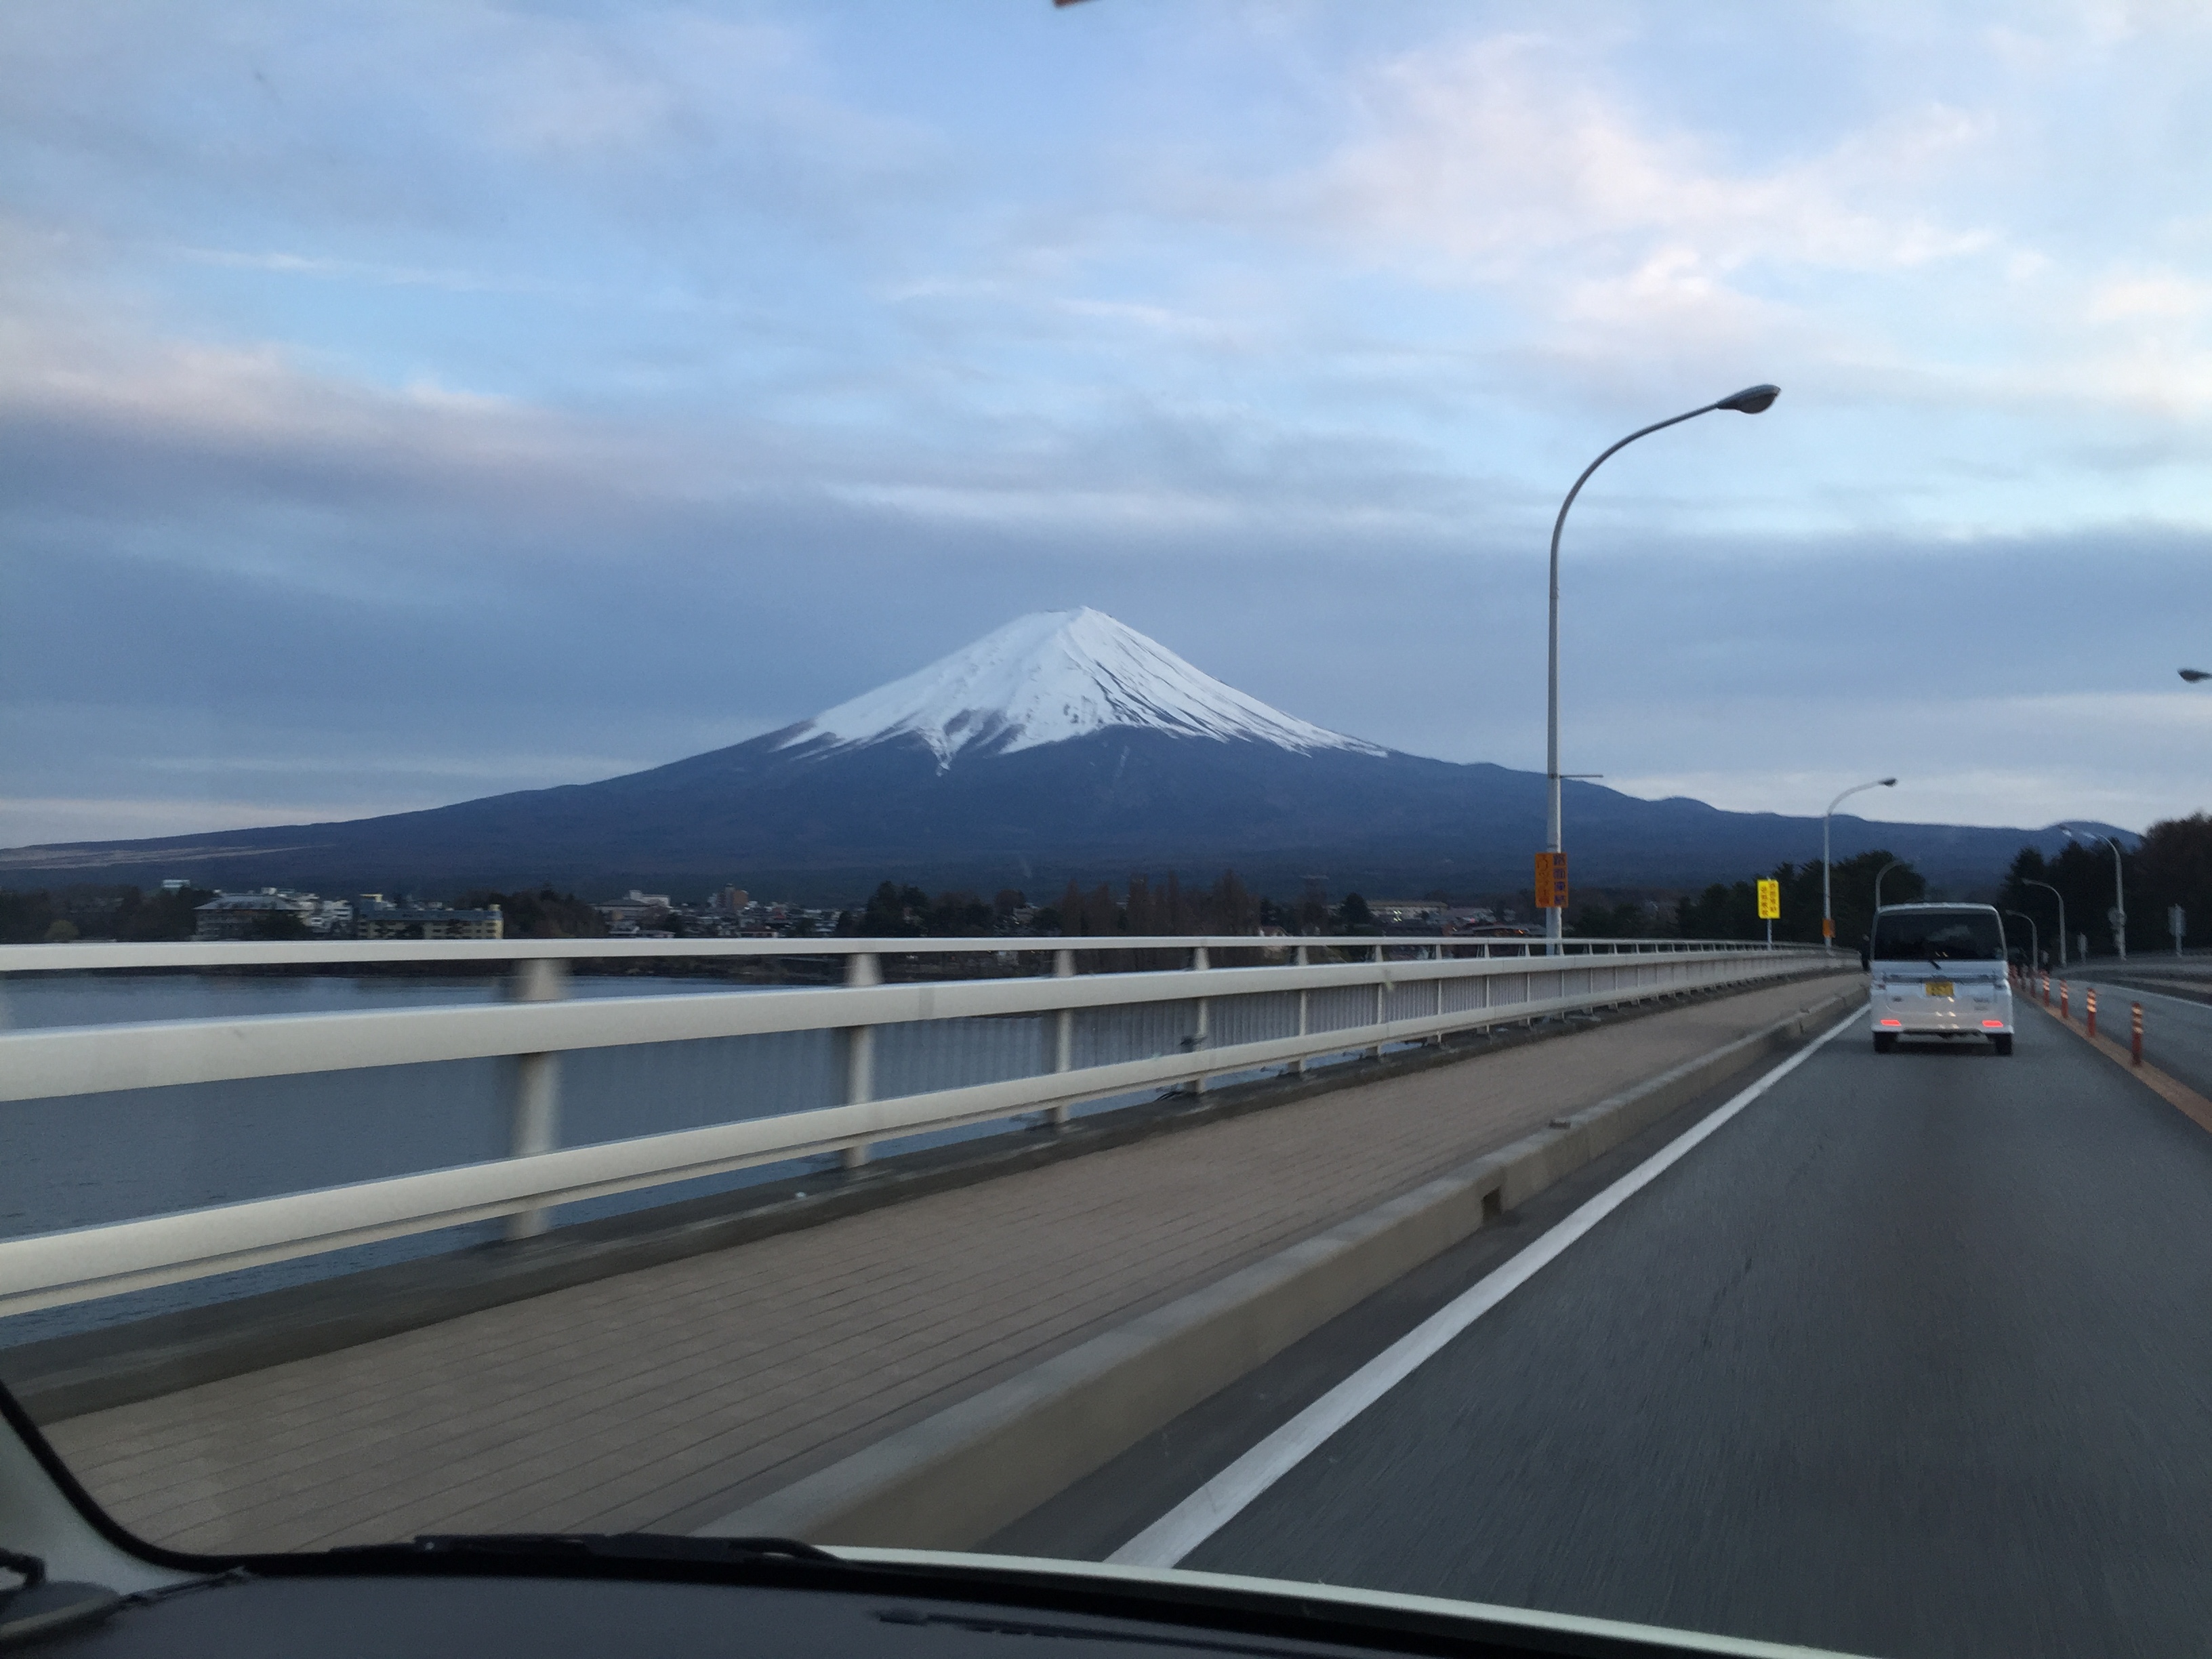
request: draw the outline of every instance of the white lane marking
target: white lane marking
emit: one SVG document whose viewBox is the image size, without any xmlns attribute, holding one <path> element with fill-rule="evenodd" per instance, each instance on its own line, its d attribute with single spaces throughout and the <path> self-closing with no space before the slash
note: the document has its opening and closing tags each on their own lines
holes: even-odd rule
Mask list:
<svg viewBox="0 0 2212 1659">
<path fill-rule="evenodd" d="M 1261 1441 L 1173 1509 L 1106 1558 L 1109 1565 L 1170 1568 L 1180 1561 L 1326 1442 L 1595 1227 L 1599 1222 L 1844 1030 L 1863 1028 L 1863 1010 L 1855 1010 L 1801 1051 L 1777 1066 L 1642 1164 L 1628 1172 Z"/>
</svg>

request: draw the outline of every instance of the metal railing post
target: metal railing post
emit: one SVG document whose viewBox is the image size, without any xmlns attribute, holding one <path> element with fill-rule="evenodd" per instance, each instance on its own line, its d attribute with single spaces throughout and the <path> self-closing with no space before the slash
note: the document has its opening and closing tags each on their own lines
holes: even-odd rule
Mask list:
<svg viewBox="0 0 2212 1659">
<path fill-rule="evenodd" d="M 1210 999 L 1201 996 L 1196 1000 L 1193 1051 L 1201 1056 L 1210 1044 Z M 1208 948 L 1201 945 L 1193 948 L 1191 964 L 1192 971 L 1203 972 L 1209 969 L 1210 960 Z M 1194 1094 L 1203 1094 L 1206 1090 L 1208 1079 L 1202 1071 L 1191 1080 L 1190 1087 Z"/>
<path fill-rule="evenodd" d="M 845 1067 L 844 1104 L 861 1104 L 873 1098 L 872 1027 L 864 1025 L 842 1028 Z M 873 952 L 856 952 L 848 956 L 845 984 L 849 987 L 870 987 L 882 984 L 879 959 Z M 842 1167 L 848 1170 L 862 1168 L 868 1161 L 870 1147 L 865 1142 L 844 1147 L 840 1157 Z"/>
<path fill-rule="evenodd" d="M 1433 981 L 1432 1017 L 1440 1021 L 1445 1011 L 1445 977 L 1438 975 Z M 1443 945 L 1430 946 L 1430 958 L 1441 963 L 1444 959 Z M 1443 1046 L 1445 1034 L 1440 1030 L 1431 1035 L 1430 1041 L 1432 1046 Z"/>
<path fill-rule="evenodd" d="M 1379 1027 L 1386 1024 L 1388 1007 L 1388 986 L 1379 975 L 1375 988 L 1373 1024 Z M 1384 963 L 1383 947 L 1379 945 L 1372 947 L 1371 962 L 1380 968 Z M 1370 1058 L 1378 1060 L 1382 1057 L 1383 1045 L 1379 1041 L 1367 1051 Z"/>
<path fill-rule="evenodd" d="M 1054 1024 L 1054 1048 L 1053 1070 L 1056 1075 L 1073 1069 L 1073 1009 L 1064 1007 L 1056 1012 Z M 1063 949 L 1054 951 L 1053 973 L 1055 977 L 1066 978 L 1075 976 L 1075 951 Z M 1048 1109 L 1047 1121 L 1054 1130 L 1065 1127 L 1070 1118 L 1070 1107 L 1066 1102 L 1056 1103 Z"/>
<path fill-rule="evenodd" d="M 1302 1039 L 1309 1036 L 1309 992 L 1301 988 L 1297 994 L 1297 1021 L 1296 1036 Z M 1294 965 L 1307 966 L 1310 960 L 1307 945 L 1300 945 L 1295 949 Z M 1292 1061 L 1291 1068 L 1293 1074 L 1303 1075 L 1307 1070 L 1307 1059 L 1303 1054 Z"/>
<path fill-rule="evenodd" d="M 560 1054 L 549 1052 L 518 1054 L 511 1111 L 510 1157 L 520 1158 L 554 1151 L 558 1145 Z M 569 994 L 568 963 L 556 958 L 526 958 L 518 963 L 509 981 L 508 997 L 511 1001 L 536 1003 L 562 1000 Z M 503 1235 L 511 1241 L 541 1236 L 550 1226 L 550 1209 L 541 1206 L 515 1212 L 506 1218 Z"/>
</svg>

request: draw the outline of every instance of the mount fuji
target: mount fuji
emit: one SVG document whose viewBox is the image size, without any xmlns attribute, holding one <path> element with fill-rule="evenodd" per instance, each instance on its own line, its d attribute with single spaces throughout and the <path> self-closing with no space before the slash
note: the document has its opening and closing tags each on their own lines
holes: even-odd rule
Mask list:
<svg viewBox="0 0 2212 1659">
<path fill-rule="evenodd" d="M 323 889 L 507 887 L 547 881 L 585 890 L 633 882 L 700 889 L 727 882 L 807 902 L 847 901 L 887 876 L 932 886 L 1021 887 L 1041 897 L 1072 877 L 1089 882 L 1172 869 L 1203 878 L 1233 866 L 1254 890 L 1288 896 L 1316 873 L 1334 890 L 1508 892 L 1522 889 L 1545 822 L 1542 775 L 1414 757 L 1316 726 L 1237 690 L 1103 612 L 1085 609 L 1023 616 L 942 659 L 805 720 L 735 745 L 623 776 L 359 820 L 148 840 L 25 848 L 0 852 L 0 884 L 191 878 L 225 888 L 278 882 Z M 1571 780 L 1563 808 L 1577 886 L 1686 886 L 1743 877 L 1819 854 L 1818 819 L 1728 812 L 1686 799 L 1650 801 Z M 2060 832 L 1876 823 L 1837 817 L 1837 856 L 1884 845 L 1941 882 L 1991 883 L 2024 842 L 2057 852 Z"/>
</svg>

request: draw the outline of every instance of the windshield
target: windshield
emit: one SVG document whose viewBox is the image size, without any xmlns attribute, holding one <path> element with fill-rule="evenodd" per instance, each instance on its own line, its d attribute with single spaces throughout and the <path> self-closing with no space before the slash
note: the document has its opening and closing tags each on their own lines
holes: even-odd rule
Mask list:
<svg viewBox="0 0 2212 1659">
<path fill-rule="evenodd" d="M 0 1377 L 118 1525 L 187 1552 L 307 1552 L 447 1534 L 653 1531 L 1196 1568 L 1883 1653 L 2165 1653 L 2212 1645 L 2212 1162 L 2185 1119 L 2212 1095 L 2212 690 L 2173 672 L 2212 641 L 2212 7 L 2130 1 L 1669 7 L 1612 0 L 9 0 L 0 30 Z"/>
<path fill-rule="evenodd" d="M 1903 912 L 1885 911 L 1875 918 L 1871 957 L 1877 961 L 1992 962 L 2004 959 L 2004 938 L 1998 918 L 1988 910 L 1963 909 L 1956 911 Z"/>
</svg>

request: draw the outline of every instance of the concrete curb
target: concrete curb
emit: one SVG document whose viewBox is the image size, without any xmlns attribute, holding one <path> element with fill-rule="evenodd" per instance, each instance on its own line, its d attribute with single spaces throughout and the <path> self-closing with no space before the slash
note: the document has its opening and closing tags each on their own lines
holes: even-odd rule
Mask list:
<svg viewBox="0 0 2212 1659">
<path fill-rule="evenodd" d="M 1561 1021 L 1527 1030 L 1488 1029 L 1437 1045 L 1329 1065 L 1308 1073 L 1220 1085 L 1201 1097 L 1176 1094 L 1079 1118 L 1057 1133 L 1006 1133 L 879 1159 L 854 1171 L 817 1169 L 728 1193 L 557 1228 L 540 1238 L 494 1243 L 0 1350 L 0 1372 L 33 1419 L 48 1424 L 370 1341 L 586 1283 L 832 1222 L 900 1202 L 1390 1078 L 1458 1063 L 1765 987 L 1726 986 L 1627 1004 L 1591 1020 Z"/>
<path fill-rule="evenodd" d="M 1753 1034 L 1607 1098 L 1351 1220 L 1088 1341 L 696 1530 L 699 1536 L 781 1535 L 840 1544 L 958 1549 L 971 1547 L 1316 1328 L 1581 1166 L 1770 1055 L 1792 1048 L 1865 992 L 1855 985 Z"/>
</svg>

